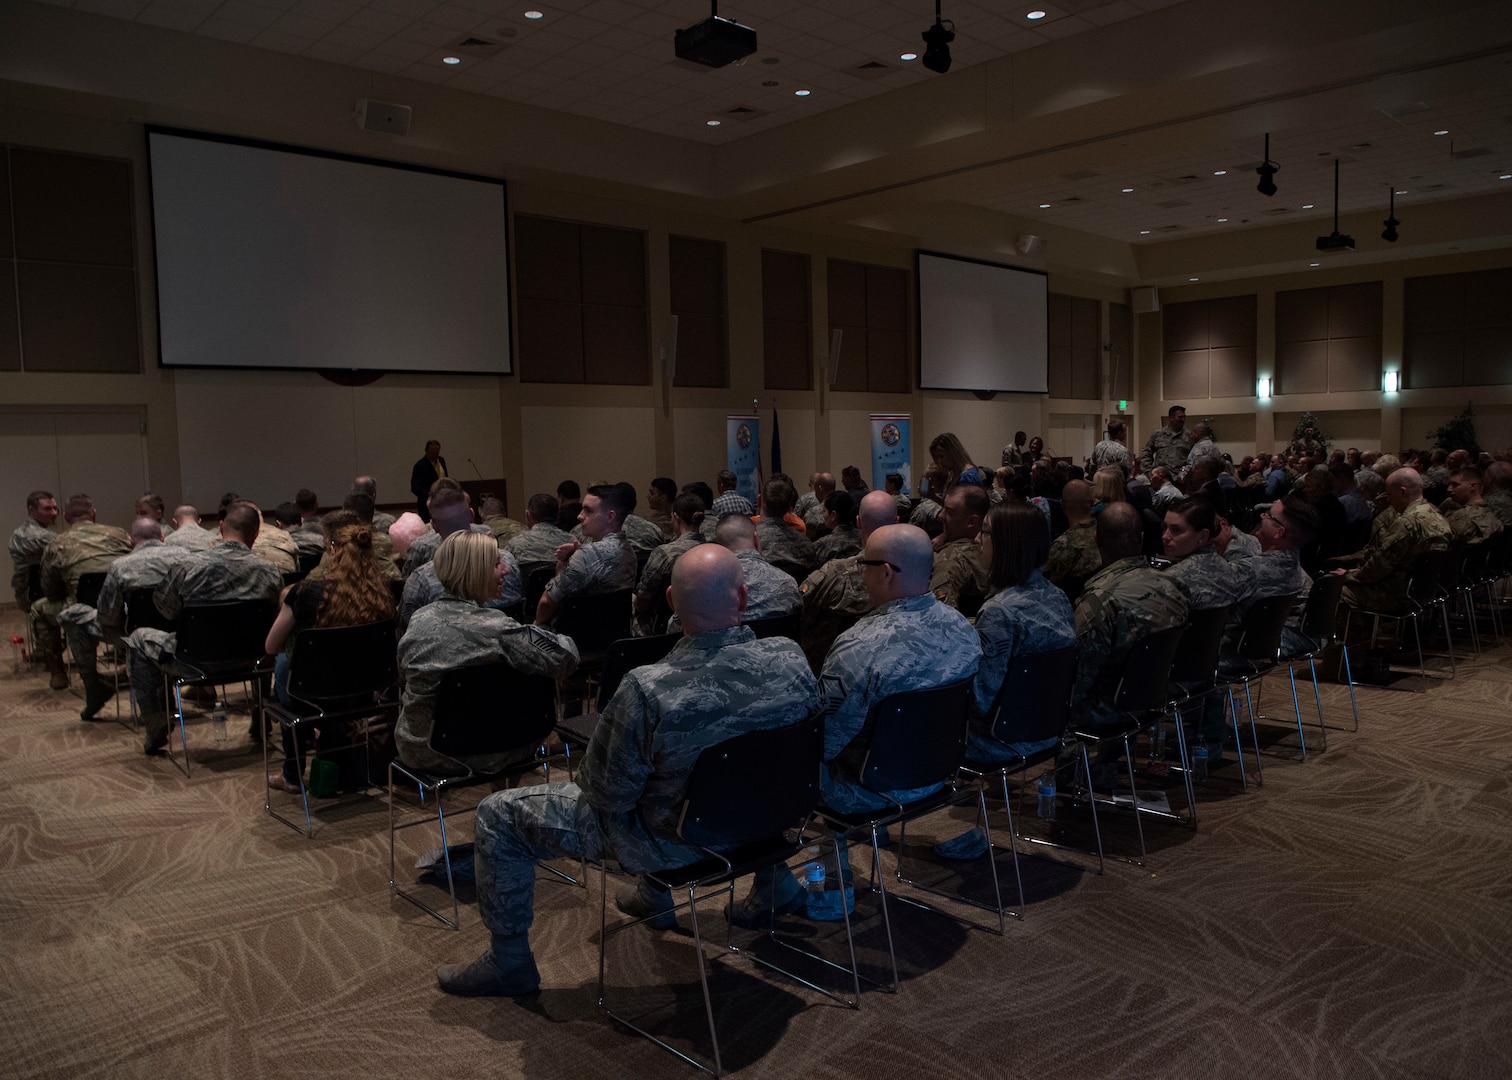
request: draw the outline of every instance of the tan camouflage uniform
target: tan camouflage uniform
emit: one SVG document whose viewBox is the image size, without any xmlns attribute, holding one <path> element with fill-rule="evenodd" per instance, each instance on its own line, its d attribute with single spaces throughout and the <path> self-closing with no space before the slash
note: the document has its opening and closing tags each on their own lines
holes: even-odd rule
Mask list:
<svg viewBox="0 0 1512 1080">
<path fill-rule="evenodd" d="M 808 576 L 800 587 L 803 599 L 801 643 L 813 671 L 818 672 L 836 638 L 870 609 L 870 600 L 863 583 L 857 555 L 828 562 Z"/>
<path fill-rule="evenodd" d="M 1448 515 L 1446 520 L 1450 527 L 1452 541 L 1476 544 L 1483 542 L 1503 529 L 1503 524 L 1492 508 L 1483 501 L 1469 503 L 1458 508 Z"/>
<path fill-rule="evenodd" d="M 815 557 L 819 566 L 834 559 L 848 557 L 859 553 L 863 546 L 858 529 L 851 526 L 839 526 L 828 534 L 815 542 Z"/>
<path fill-rule="evenodd" d="M 990 583 L 987 568 L 982 565 L 976 541 L 971 538 L 962 538 L 945 544 L 935 555 L 933 570 L 929 584 L 930 590 L 939 601 L 953 608 L 961 609 L 963 597 L 972 602 L 971 607 L 979 607 L 987 592 Z"/>
<path fill-rule="evenodd" d="M 1134 556 L 1112 562 L 1088 580 L 1075 608 L 1075 625 L 1081 652 L 1073 688 L 1073 705 L 1078 717 L 1095 725 L 1112 725 L 1126 720 L 1126 716 L 1111 703 L 1132 645 L 1147 634 L 1185 624 L 1189 605 L 1185 584 L 1150 567 L 1144 556 Z"/>
<path fill-rule="evenodd" d="M 524 524 L 511 518 L 503 516 L 496 516 L 484 519 L 483 524 L 491 530 L 501 548 L 505 547 L 511 540 L 525 532 L 526 528 Z"/>
<path fill-rule="evenodd" d="M 41 582 L 43 597 L 31 605 L 32 654 L 46 663 L 62 659 L 62 644 L 59 616 L 64 609 L 76 603 L 79 578 L 85 574 L 106 572 L 116 560 L 131 551 L 130 536 L 116 527 L 83 520 L 70 526 L 46 547 L 41 560 Z M 75 662 L 88 661 L 80 656 Z"/>
<path fill-rule="evenodd" d="M 1406 591 L 1413 562 L 1420 554 L 1447 549 L 1451 533 L 1449 524 L 1432 505 L 1419 498 L 1399 514 L 1374 529 L 1360 566 L 1348 572 L 1342 598 L 1349 606 L 1376 611 L 1391 612 L 1403 609 L 1407 603 Z"/>
<path fill-rule="evenodd" d="M 1044 575 L 1052 584 L 1059 586 L 1076 577 L 1084 581 L 1096 573 L 1101 566 L 1102 558 L 1096 543 L 1096 523 L 1094 519 L 1084 523 L 1070 525 L 1064 533 L 1051 543 L 1044 569 Z"/>
</svg>

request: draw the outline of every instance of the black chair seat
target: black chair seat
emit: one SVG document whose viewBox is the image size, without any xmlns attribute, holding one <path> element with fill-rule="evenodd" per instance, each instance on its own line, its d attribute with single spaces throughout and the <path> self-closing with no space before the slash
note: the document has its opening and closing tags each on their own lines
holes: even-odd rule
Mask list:
<svg viewBox="0 0 1512 1080">
<path fill-rule="evenodd" d="M 792 859 L 804 849 L 804 843 L 779 836 L 741 845 L 733 850 L 722 852 L 723 858 L 706 858 L 685 866 L 657 871 L 646 876 L 669 890 L 686 888 L 715 882 L 724 877 L 740 877 L 759 869 Z"/>
<path fill-rule="evenodd" d="M 75 590 L 76 603 L 97 608 L 100 594 L 106 577 L 106 572 L 94 572 L 80 575 Z"/>
<path fill-rule="evenodd" d="M 877 809 L 851 812 L 841 812 L 821 803 L 817 812 L 828 821 L 845 827 L 848 832 L 855 832 L 875 825 L 879 828 L 903 819 L 917 817 L 951 803 L 959 792 L 947 783 L 941 790 L 916 800 Z"/>
<path fill-rule="evenodd" d="M 589 712 L 572 717 L 564 717 L 557 725 L 557 732 L 570 742 L 575 742 L 580 745 L 585 745 L 590 741 L 599 721 L 599 712 Z"/>
</svg>

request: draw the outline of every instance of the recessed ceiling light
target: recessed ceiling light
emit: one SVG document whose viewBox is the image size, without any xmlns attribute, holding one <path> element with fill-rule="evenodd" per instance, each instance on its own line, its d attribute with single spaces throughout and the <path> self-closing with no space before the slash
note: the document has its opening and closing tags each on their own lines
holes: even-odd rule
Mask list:
<svg viewBox="0 0 1512 1080">
<path fill-rule="evenodd" d="M 450 65 L 455 65 L 460 64 L 461 61 L 459 57 L 453 56 L 443 57 L 443 63 Z"/>
<path fill-rule="evenodd" d="M 806 89 L 800 89 L 795 91 L 794 92 L 795 96 L 802 97 L 810 96 L 811 91 Z"/>
<path fill-rule="evenodd" d="M 1507 180 L 1512 179 L 1512 173 L 1507 174 L 1503 174 L 1498 177 L 1501 180 Z"/>
<path fill-rule="evenodd" d="M 913 52 L 907 52 L 900 55 L 900 59 L 904 61 L 912 61 L 918 58 L 918 54 Z"/>
<path fill-rule="evenodd" d="M 1315 268 L 1320 266 L 1320 263 L 1316 262 L 1311 262 L 1308 264 L 1310 268 L 1311 267 Z"/>
<path fill-rule="evenodd" d="M 1305 210 L 1314 208 L 1314 204 L 1303 204 L 1300 208 Z"/>
<path fill-rule="evenodd" d="M 1395 195 L 1404 195 L 1408 193 L 1408 190 L 1404 189 L 1399 189 L 1395 191 Z"/>
<path fill-rule="evenodd" d="M 1052 204 L 1047 203 L 1039 204 L 1039 208 L 1043 209 L 1050 208 Z"/>
<path fill-rule="evenodd" d="M 1223 176 L 1227 175 L 1227 170 L 1217 170 L 1213 172 L 1213 176 Z"/>
<path fill-rule="evenodd" d="M 1127 187 L 1122 189 L 1122 193 L 1132 193 L 1135 189 L 1131 187 Z"/>
<path fill-rule="evenodd" d="M 1026 19 L 1033 21 L 1037 21 L 1045 18 L 1047 13 L 1042 10 L 1032 10 L 1026 14 Z"/>
<path fill-rule="evenodd" d="M 1434 135 L 1437 136 L 1445 136 L 1449 134 L 1449 131 L 1446 129 L 1435 130 Z"/>
<path fill-rule="evenodd" d="M 1220 223 L 1226 223 L 1229 219 L 1225 217 L 1220 217 L 1215 220 Z"/>
<path fill-rule="evenodd" d="M 1199 280 L 1198 277 L 1189 277 L 1189 282 L 1196 282 Z"/>
<path fill-rule="evenodd" d="M 1146 235 L 1150 234 L 1151 230 L 1146 229 L 1144 230 L 1140 230 L 1140 235 Z"/>
<path fill-rule="evenodd" d="M 706 125 L 712 127 L 716 127 L 721 126 L 722 121 L 715 119 L 711 119 L 706 121 Z"/>
<path fill-rule="evenodd" d="M 544 13 L 538 10 L 528 10 L 523 13 L 525 18 L 534 20 L 538 20 L 544 17 Z"/>
</svg>

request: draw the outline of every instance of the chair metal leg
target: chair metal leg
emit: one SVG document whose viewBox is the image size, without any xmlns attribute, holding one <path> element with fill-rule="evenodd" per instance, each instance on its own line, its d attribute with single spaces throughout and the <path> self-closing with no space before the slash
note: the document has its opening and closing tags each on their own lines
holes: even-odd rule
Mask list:
<svg viewBox="0 0 1512 1080">
<path fill-rule="evenodd" d="M 167 739 L 165 745 L 166 755 L 172 764 L 181 771 L 187 779 L 190 775 L 190 762 L 187 746 L 181 688 L 177 682 L 169 683 L 165 676 L 165 685 L 171 685 L 172 693 L 175 706 L 175 717 L 169 719 Z M 172 745 L 174 718 L 177 722 L 184 761 L 181 765 L 174 755 Z"/>
<path fill-rule="evenodd" d="M 1125 751 L 1126 762 L 1131 788 L 1131 800 L 1140 848 L 1140 862 L 1137 864 L 1143 866 L 1148 857 L 1143 833 L 1140 809 L 1135 780 L 1133 750 L 1127 737 L 1123 739 Z"/>
<path fill-rule="evenodd" d="M 1316 667 L 1315 658 L 1310 655 L 1308 660 L 1319 722 L 1320 752 L 1326 752 L 1326 728 Z"/>
<path fill-rule="evenodd" d="M 891 986 L 885 989 L 890 993 L 897 993 L 900 983 L 888 910 L 885 880 L 882 873 L 880 849 L 877 829 L 874 824 L 871 828 L 873 885 L 878 893 L 883 919 L 893 978 Z"/>
<path fill-rule="evenodd" d="M 695 949 L 707 1021 L 713 1050 L 715 1066 L 713 1073 L 718 1078 L 723 1074 L 721 1058 L 708 980 L 707 965 L 703 952 L 696 900 L 696 886 L 688 886 L 688 899 L 690 915 L 695 942 Z"/>
<path fill-rule="evenodd" d="M 315 834 L 310 797 L 303 770 L 299 772 L 298 781 L 305 820 L 303 827 L 274 809 L 266 778 L 271 768 L 270 750 L 271 738 L 265 731 L 263 740 L 265 809 L 268 814 L 277 820 L 302 833 L 308 838 L 313 838 Z M 303 761 L 299 748 L 298 736 L 299 724 L 290 725 L 291 737 L 293 741 L 296 761 Z"/>
</svg>

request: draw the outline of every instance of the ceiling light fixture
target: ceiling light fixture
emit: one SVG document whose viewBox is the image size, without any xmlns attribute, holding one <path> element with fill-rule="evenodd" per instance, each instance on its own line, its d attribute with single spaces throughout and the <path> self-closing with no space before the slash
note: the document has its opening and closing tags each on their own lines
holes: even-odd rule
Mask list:
<svg viewBox="0 0 1512 1080">
<path fill-rule="evenodd" d="M 900 60 L 905 61 L 912 61 L 918 59 L 918 54 L 913 52 L 906 52 L 900 55 Z"/>
<path fill-rule="evenodd" d="M 942 20 L 941 15 L 941 0 L 936 0 L 936 18 L 934 24 L 920 35 L 926 46 L 921 63 L 928 69 L 941 74 L 947 73 L 951 65 L 950 43 L 955 39 L 954 22 Z M 946 30 L 946 22 L 950 23 Z"/>
<path fill-rule="evenodd" d="M 794 95 L 798 97 L 807 97 L 811 95 L 811 91 L 807 89 L 794 90 Z"/>
<path fill-rule="evenodd" d="M 1390 201 L 1389 217 L 1382 222 L 1385 227 L 1381 234 L 1381 238 L 1389 243 L 1395 243 L 1399 238 L 1398 227 L 1401 223 L 1394 215 L 1394 202 L 1395 192 L 1393 192 Z"/>
<path fill-rule="evenodd" d="M 710 127 L 716 127 L 721 126 L 722 121 L 715 119 L 711 119 L 706 121 L 706 125 Z"/>
<path fill-rule="evenodd" d="M 544 13 L 538 10 L 528 10 L 523 13 L 525 18 L 533 20 L 538 20 L 544 18 Z"/>
<path fill-rule="evenodd" d="M 1507 174 L 1503 174 L 1498 177 L 1499 180 L 1512 180 L 1512 173 Z"/>
<path fill-rule="evenodd" d="M 1189 282 L 1196 282 L 1200 279 L 1199 278 L 1194 276 L 1195 277 L 1189 277 Z"/>
<path fill-rule="evenodd" d="M 1042 10 L 1032 10 L 1026 14 L 1026 19 L 1033 21 L 1037 21 L 1045 18 L 1047 13 Z"/>
<path fill-rule="evenodd" d="M 1446 129 L 1435 130 L 1434 135 L 1437 136 L 1447 136 L 1450 132 Z"/>
<path fill-rule="evenodd" d="M 1146 229 L 1144 230 L 1140 230 L 1139 235 L 1150 235 L 1151 230 Z"/>
<path fill-rule="evenodd" d="M 456 65 L 461 63 L 461 58 L 454 56 L 447 56 L 442 59 L 442 63 L 449 65 Z"/>
<path fill-rule="evenodd" d="M 1227 170 L 1217 170 L 1213 172 L 1214 177 L 1219 177 L 1227 175 Z"/>
<path fill-rule="evenodd" d="M 1122 193 L 1132 193 L 1135 189 L 1131 187 L 1127 187 L 1122 189 Z"/>
<path fill-rule="evenodd" d="M 1220 217 L 1215 220 L 1219 223 L 1226 223 L 1229 219 L 1225 217 Z"/>
<path fill-rule="evenodd" d="M 1300 208 L 1305 210 L 1314 208 L 1314 204 L 1303 204 Z"/>
<path fill-rule="evenodd" d="M 1257 191 L 1268 197 L 1275 196 L 1277 189 L 1274 178 L 1280 167 L 1272 163 L 1269 158 L 1269 133 L 1265 134 L 1265 157 L 1262 165 L 1255 170 L 1260 177 L 1260 181 L 1257 185 Z"/>
<path fill-rule="evenodd" d="M 1317 262 L 1311 262 L 1308 264 L 1310 268 L 1315 268 L 1320 266 L 1321 264 Z"/>
<path fill-rule="evenodd" d="M 1052 204 L 1048 203 L 1041 203 L 1038 208 L 1043 209 L 1050 208 Z"/>
<path fill-rule="evenodd" d="M 1315 246 L 1318 251 L 1326 253 L 1333 252 L 1344 252 L 1354 250 L 1355 242 L 1351 236 L 1340 234 L 1338 226 L 1339 177 L 1339 159 L 1335 157 L 1334 224 L 1333 230 L 1329 236 L 1317 238 Z"/>
</svg>

